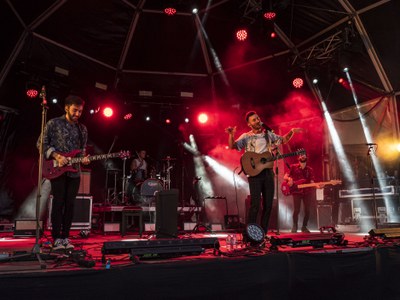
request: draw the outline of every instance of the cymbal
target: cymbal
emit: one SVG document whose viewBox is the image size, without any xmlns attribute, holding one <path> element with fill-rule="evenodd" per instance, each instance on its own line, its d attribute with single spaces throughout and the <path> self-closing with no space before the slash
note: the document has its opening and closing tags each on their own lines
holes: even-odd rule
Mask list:
<svg viewBox="0 0 400 300">
<path fill-rule="evenodd" d="M 164 161 L 169 161 L 176 160 L 176 158 L 167 157 L 162 159 Z"/>
</svg>

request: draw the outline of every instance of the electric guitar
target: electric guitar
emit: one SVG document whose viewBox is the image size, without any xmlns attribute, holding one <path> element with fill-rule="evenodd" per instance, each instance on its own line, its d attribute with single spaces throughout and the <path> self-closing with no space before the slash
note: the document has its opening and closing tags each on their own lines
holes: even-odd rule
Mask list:
<svg viewBox="0 0 400 300">
<path fill-rule="evenodd" d="M 299 189 L 307 188 L 312 187 L 317 187 L 320 185 L 335 185 L 340 184 L 343 182 L 340 180 L 332 180 L 324 182 L 312 183 L 306 183 L 305 185 L 305 179 L 300 179 L 302 180 L 295 181 L 292 186 L 289 186 L 288 182 L 285 180 L 281 185 L 281 189 L 282 193 L 286 196 L 288 196 L 296 192 L 299 192 Z"/>
<path fill-rule="evenodd" d="M 245 174 L 249 176 L 255 176 L 257 175 L 266 168 L 273 168 L 273 162 L 276 160 L 288 157 L 293 156 L 301 155 L 307 152 L 303 149 L 299 149 L 298 151 L 290 153 L 279 155 L 273 156 L 270 152 L 266 152 L 259 154 L 254 152 L 248 151 L 242 155 L 241 160 L 242 169 Z"/>
<path fill-rule="evenodd" d="M 68 158 L 70 158 L 68 164 L 61 167 L 57 164 L 59 163 L 55 160 L 43 160 L 43 167 L 42 174 L 44 178 L 48 179 L 52 179 L 56 178 L 60 176 L 66 172 L 79 172 L 79 164 L 85 157 L 75 157 L 82 151 L 78 150 L 75 150 L 68 153 L 59 153 Z M 128 158 L 130 155 L 129 151 L 119 151 L 121 152 L 106 154 L 102 154 L 90 156 L 88 157 L 89 161 L 99 160 L 118 157 L 123 158 Z"/>
</svg>

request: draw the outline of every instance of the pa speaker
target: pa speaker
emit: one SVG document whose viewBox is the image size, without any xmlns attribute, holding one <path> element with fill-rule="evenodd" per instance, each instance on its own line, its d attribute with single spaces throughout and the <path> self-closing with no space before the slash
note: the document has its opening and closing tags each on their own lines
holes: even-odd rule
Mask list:
<svg viewBox="0 0 400 300">
<path fill-rule="evenodd" d="M 156 193 L 156 238 L 169 238 L 177 236 L 177 211 L 179 195 L 179 189 L 170 189 L 172 190 L 167 190 Z"/>
</svg>

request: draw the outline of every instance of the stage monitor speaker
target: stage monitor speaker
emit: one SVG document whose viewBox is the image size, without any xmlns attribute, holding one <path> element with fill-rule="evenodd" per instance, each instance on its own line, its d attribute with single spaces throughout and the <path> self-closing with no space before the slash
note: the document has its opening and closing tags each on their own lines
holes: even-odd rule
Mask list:
<svg viewBox="0 0 400 300">
<path fill-rule="evenodd" d="M 16 219 L 15 221 L 14 230 L 14 236 L 26 237 L 31 236 L 36 236 L 36 220 L 30 219 L 19 219 L 21 220 Z M 40 235 L 42 235 L 43 231 L 43 221 L 39 220 Z"/>
<path fill-rule="evenodd" d="M 91 229 L 92 221 L 92 204 L 93 196 L 83 196 L 77 195 L 74 205 L 74 210 L 71 229 L 74 230 L 87 229 Z M 51 230 L 52 228 L 51 217 L 53 197 L 51 194 L 50 198 L 48 210 L 47 229 Z"/>
<path fill-rule="evenodd" d="M 160 191 L 156 193 L 156 238 L 172 238 L 177 237 L 177 211 L 179 195 L 179 189 L 172 189 L 170 190 Z"/>
</svg>

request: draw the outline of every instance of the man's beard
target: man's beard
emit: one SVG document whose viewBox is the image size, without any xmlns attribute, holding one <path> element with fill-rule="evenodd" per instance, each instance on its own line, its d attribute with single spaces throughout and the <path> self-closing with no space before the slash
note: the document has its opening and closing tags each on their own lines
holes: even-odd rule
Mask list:
<svg viewBox="0 0 400 300">
<path fill-rule="evenodd" d="M 70 114 L 69 111 L 67 111 L 68 119 L 71 121 L 76 123 L 76 121 L 77 123 L 79 118 L 77 116 L 75 120 L 73 116 L 73 115 Z"/>
</svg>

